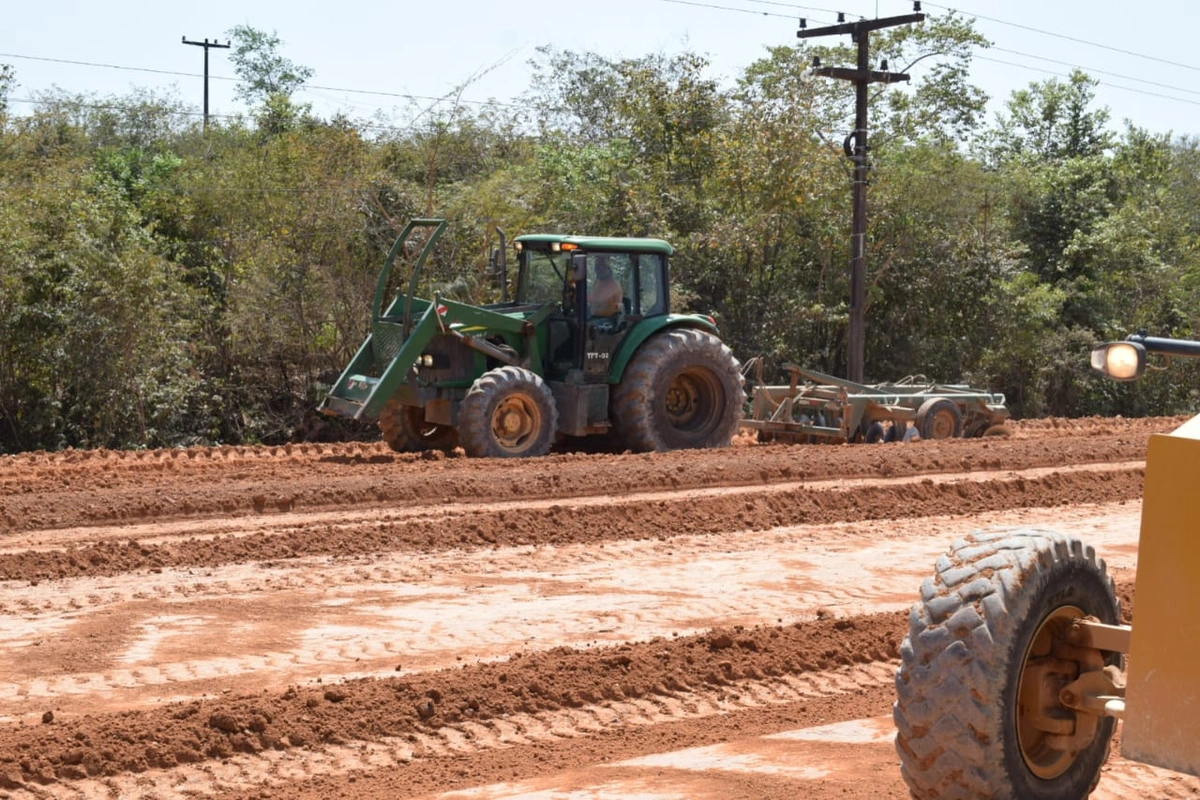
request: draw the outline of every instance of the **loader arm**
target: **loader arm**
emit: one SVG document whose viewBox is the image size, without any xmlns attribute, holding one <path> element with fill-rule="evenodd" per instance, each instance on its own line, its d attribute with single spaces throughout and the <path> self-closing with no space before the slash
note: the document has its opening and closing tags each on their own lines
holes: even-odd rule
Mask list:
<svg viewBox="0 0 1200 800">
<path fill-rule="evenodd" d="M 410 328 L 404 322 L 385 315 L 374 322 L 371 335 L 342 374 L 320 408 L 321 412 L 358 419 L 376 419 L 389 400 L 399 394 L 418 404 L 416 393 L 420 386 L 419 362 L 436 336 L 451 336 L 470 348 L 498 361 L 541 370 L 541 347 L 537 334 L 538 327 L 556 308 L 552 305 L 545 305 L 514 315 L 435 297 L 434 302 L 413 297 L 402 304 L 415 319 Z M 518 356 L 498 347 L 479 335 L 484 333 L 522 341 Z M 466 388 L 473 382 L 468 377 L 459 388 Z"/>
</svg>

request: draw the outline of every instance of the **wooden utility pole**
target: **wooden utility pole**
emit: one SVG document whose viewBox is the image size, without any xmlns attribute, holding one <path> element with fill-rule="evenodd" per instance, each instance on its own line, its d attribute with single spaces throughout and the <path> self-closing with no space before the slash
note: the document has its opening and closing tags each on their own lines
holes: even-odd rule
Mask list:
<svg viewBox="0 0 1200 800">
<path fill-rule="evenodd" d="M 844 153 L 854 164 L 853 189 L 852 252 L 850 270 L 850 309 L 847 366 L 847 379 L 860 383 L 864 381 L 865 337 L 867 197 L 869 164 L 868 129 L 868 85 L 872 83 L 887 83 L 909 81 L 908 74 L 888 72 L 885 60 L 880 71 L 870 70 L 868 39 L 871 31 L 925 20 L 925 14 L 915 13 L 902 16 L 861 20 L 857 22 L 844 23 L 844 14 L 839 14 L 839 24 L 810 30 L 806 29 L 806 21 L 801 18 L 801 30 L 797 31 L 797 38 L 850 34 L 858 47 L 856 69 L 819 67 L 819 59 L 814 59 L 817 75 L 852 81 L 856 87 L 856 112 L 855 129 L 844 141 Z M 915 2 L 914 9 L 919 11 L 921 3 Z"/>
<path fill-rule="evenodd" d="M 208 130 L 209 116 L 209 48 L 229 49 L 232 43 L 221 44 L 215 39 L 210 43 L 206 37 L 203 42 L 188 40 L 184 35 L 181 42 L 187 45 L 200 46 L 204 48 L 204 77 L 203 100 L 203 127 L 205 134 Z"/>
</svg>

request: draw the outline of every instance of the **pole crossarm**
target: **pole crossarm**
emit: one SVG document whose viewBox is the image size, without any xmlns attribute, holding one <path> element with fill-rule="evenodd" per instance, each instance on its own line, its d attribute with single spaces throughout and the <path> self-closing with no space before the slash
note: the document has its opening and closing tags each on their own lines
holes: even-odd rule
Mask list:
<svg viewBox="0 0 1200 800">
<path fill-rule="evenodd" d="M 810 38 L 819 36 L 849 34 L 857 38 L 871 31 L 895 26 L 923 21 L 926 16 L 922 13 L 911 14 L 885 18 L 865 19 L 850 23 L 845 23 L 813 29 L 804 29 L 797 31 L 797 38 Z"/>
<path fill-rule="evenodd" d="M 858 82 L 873 83 L 892 83 L 910 81 L 910 75 L 903 73 L 887 72 L 872 70 L 861 71 L 854 69 L 831 67 L 824 67 L 816 70 L 814 74 L 821 76 Z"/>
</svg>

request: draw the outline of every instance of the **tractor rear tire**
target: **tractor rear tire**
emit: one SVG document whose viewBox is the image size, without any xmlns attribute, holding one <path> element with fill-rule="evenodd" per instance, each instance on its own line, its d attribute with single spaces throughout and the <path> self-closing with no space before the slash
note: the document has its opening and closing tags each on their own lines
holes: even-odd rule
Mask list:
<svg viewBox="0 0 1200 800">
<path fill-rule="evenodd" d="M 744 396 L 739 363 L 725 344 L 713 334 L 693 329 L 673 329 L 658 334 L 643 344 L 633 357 L 619 385 L 614 388 L 610 406 L 613 425 L 622 441 L 631 451 L 642 452 L 729 446 L 737 430 L 743 411 Z"/>
<path fill-rule="evenodd" d="M 461 402 L 458 433 L 461 444 L 468 456 L 509 458 L 542 456 L 549 452 L 554 442 L 558 423 L 558 412 L 551 391 L 540 376 L 527 369 L 514 366 L 504 366 L 485 373 L 476 380 Z"/>
<path fill-rule="evenodd" d="M 452 450 L 458 443 L 457 433 L 453 427 L 426 422 L 423 409 L 416 406 L 403 405 L 394 400 L 386 405 L 380 415 L 378 423 L 385 441 L 391 449 L 397 452 L 419 452 L 429 450 Z"/>
<path fill-rule="evenodd" d="M 1076 617 L 1093 616 L 1110 625 L 1119 623 L 1119 605 L 1103 560 L 1079 540 L 1049 531 L 1009 529 L 972 534 L 958 541 L 936 563 L 936 575 L 922 583 L 920 600 L 911 611 L 909 632 L 901 647 L 901 666 L 896 677 L 897 699 L 893 709 L 902 774 L 914 798 L 1010 798 L 1021 800 L 1085 798 L 1096 785 L 1108 751 L 1116 720 L 1102 717 L 1090 742 L 1077 752 L 1053 749 L 1047 736 L 1034 725 L 1034 711 L 1019 701 L 1023 676 L 1040 674 L 1030 666 L 1047 662 L 1045 650 Z M 1075 712 L 1056 704 L 1050 711 L 1059 719 L 1074 719 Z M 1121 656 L 1111 653 L 1106 663 L 1119 664 Z"/>
<path fill-rule="evenodd" d="M 932 398 L 927 400 L 919 407 L 916 417 L 916 427 L 923 440 L 958 438 L 962 436 L 963 426 L 962 415 L 957 405 L 951 400 L 944 398 Z"/>
</svg>

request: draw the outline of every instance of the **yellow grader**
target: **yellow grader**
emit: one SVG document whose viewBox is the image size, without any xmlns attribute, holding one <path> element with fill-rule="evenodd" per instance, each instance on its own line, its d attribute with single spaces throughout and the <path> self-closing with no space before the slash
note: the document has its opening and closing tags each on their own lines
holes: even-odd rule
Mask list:
<svg viewBox="0 0 1200 800">
<path fill-rule="evenodd" d="M 1137 629 L 1121 624 L 1114 583 L 1093 548 L 1076 538 L 1057 532 L 1019 528 L 978 532 L 958 540 L 935 564 L 935 574 L 923 583 L 902 648 L 894 715 L 902 773 L 914 798 L 1002 798 L 1060 800 L 1085 797 L 1096 787 L 1118 719 L 1123 720 L 1121 753 L 1126 758 L 1200 776 L 1200 535 L 1200 494 L 1195 489 L 1194 468 L 1200 461 L 1200 416 L 1168 435 L 1152 435 L 1148 446 L 1136 581 Z M 1111 379 L 1133 380 L 1145 372 L 1148 355 L 1200 358 L 1200 342 L 1137 335 L 1095 348 L 1091 366 Z"/>
</svg>

